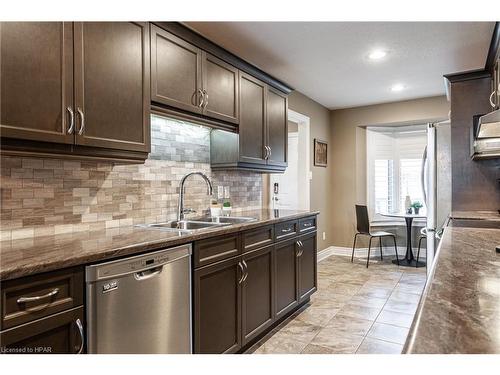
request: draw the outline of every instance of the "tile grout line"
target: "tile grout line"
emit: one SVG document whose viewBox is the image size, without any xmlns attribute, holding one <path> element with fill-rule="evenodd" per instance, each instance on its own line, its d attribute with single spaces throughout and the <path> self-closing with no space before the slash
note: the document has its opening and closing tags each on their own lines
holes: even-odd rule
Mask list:
<svg viewBox="0 0 500 375">
<path fill-rule="evenodd" d="M 372 324 L 367 331 L 368 332 L 364 335 L 363 339 L 356 349 L 355 353 L 355 355 L 367 337 L 369 332 L 375 323 L 377 319 L 383 310 L 388 301 L 394 292 L 394 290 L 399 283 L 402 277 L 404 272 L 401 272 L 401 274 L 398 279 L 398 280 L 395 284 L 391 290 L 391 294 L 389 296 L 386 300 L 384 304 L 379 312 L 375 318 Z"/>
<path fill-rule="evenodd" d="M 345 304 L 345 302 L 343 302 L 341 306 L 334 315 L 326 324 L 323 328 L 322 326 L 321 328 L 306 345 L 301 351 L 300 353 L 302 354 L 306 347 L 311 344 L 314 339 L 319 335 L 324 328 L 326 328 L 326 325 L 333 320 L 338 313 Z M 321 346 L 320 344 L 319 346 Z"/>
<path fill-rule="evenodd" d="M 352 333 L 349 335 L 361 338 L 359 344 L 354 346 L 354 351 L 349 353 L 355 354 L 359 352 L 361 346 L 365 343 L 367 338 L 383 343 L 401 346 L 402 344 L 382 338 L 370 337 L 368 335 L 375 323 L 384 324 L 391 327 L 407 330 L 409 328 L 393 324 L 391 321 L 383 323 L 378 322 L 378 319 L 391 298 L 395 297 L 396 291 L 401 285 L 402 280 L 408 276 L 411 278 L 414 274 L 413 272 L 406 272 L 400 268 L 397 270 L 398 278 L 393 278 L 391 273 L 389 279 L 385 279 L 386 274 L 382 272 L 369 275 L 367 279 L 361 278 L 364 279 L 362 285 L 358 284 L 352 280 L 343 280 L 347 283 L 353 282 L 357 287 L 352 294 L 351 292 L 342 295 L 348 298 L 341 302 L 334 308 L 329 308 L 329 311 L 336 310 L 330 318 L 324 323 L 318 325 L 314 319 L 302 322 L 319 328 L 319 330 L 310 338 L 301 342 L 304 346 L 296 353 L 304 353 L 307 347 L 312 344 L 319 334 L 323 332 L 326 328 L 338 315 L 345 306 L 352 302 L 355 297 L 364 290 L 364 287 L 368 281 L 374 278 L 375 280 L 379 277 L 386 281 L 393 281 L 393 286 L 389 288 L 384 287 L 383 282 L 379 288 L 384 289 L 389 292 L 387 297 L 383 298 L 384 302 L 373 320 L 365 319 L 369 321 L 369 326 L 364 335 L 356 335 Z M 312 302 L 299 311 L 298 311 L 291 316 L 284 322 L 277 327 L 283 327 L 297 319 L 302 312 L 307 311 L 309 307 L 314 307 L 314 301 L 310 301 Z M 344 273 L 338 273 L 334 272 L 331 282 L 325 283 L 324 290 L 327 291 L 336 283 L 342 283 L 342 278 L 345 279 Z M 385 310 L 398 314 L 413 315 L 406 312 L 401 312 L 390 310 Z M 406 293 L 411 294 L 421 295 L 421 293 L 413 293 L 410 291 L 398 291 L 404 294 Z M 321 343 L 317 346 L 325 349 L 329 349 L 329 345 L 322 345 Z M 257 343 L 257 350 L 268 341 L 267 340 L 261 344 Z M 325 277 L 332 276 L 329 272 L 323 272 Z M 370 296 L 365 296 L 366 300 L 370 298 Z M 383 299 L 378 297 L 372 297 L 381 300 Z M 323 271 L 327 271 L 328 267 Z M 275 334 L 271 334 L 270 338 Z M 339 278 L 339 280 L 334 279 Z"/>
</svg>

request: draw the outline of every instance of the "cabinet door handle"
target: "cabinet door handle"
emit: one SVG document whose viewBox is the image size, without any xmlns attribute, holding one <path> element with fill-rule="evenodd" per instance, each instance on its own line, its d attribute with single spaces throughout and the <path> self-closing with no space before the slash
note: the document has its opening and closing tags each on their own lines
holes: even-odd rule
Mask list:
<svg viewBox="0 0 500 375">
<path fill-rule="evenodd" d="M 264 156 L 264 160 L 267 160 L 268 156 L 268 150 L 267 146 L 264 146 L 265 152 Z"/>
<path fill-rule="evenodd" d="M 82 111 L 78 106 L 77 111 L 80 116 L 81 121 L 80 125 L 80 129 L 79 130 L 78 135 L 82 135 L 84 131 L 85 127 L 85 120 L 83 111 Z"/>
<path fill-rule="evenodd" d="M 245 268 L 245 274 L 244 274 L 242 282 L 245 282 L 248 276 L 248 266 L 244 260 L 242 260 L 244 268 Z"/>
<path fill-rule="evenodd" d="M 493 98 L 496 93 L 496 90 L 492 92 L 489 98 L 490 105 L 494 108 L 496 107 L 495 103 L 493 102 Z"/>
<path fill-rule="evenodd" d="M 270 146 L 267 146 L 269 150 L 268 160 L 270 158 L 272 154 L 272 150 Z"/>
<path fill-rule="evenodd" d="M 68 134 L 72 134 L 74 130 L 74 125 L 75 121 L 74 116 L 74 112 L 72 108 L 71 107 L 67 107 L 67 111 L 69 112 L 70 116 L 70 125 L 68 129 Z"/>
<path fill-rule="evenodd" d="M 304 227 L 311 227 L 312 225 L 312 223 L 304 223 L 304 225 L 303 223 Z"/>
<path fill-rule="evenodd" d="M 238 262 L 238 267 L 240 268 L 241 272 L 241 276 L 238 282 L 238 284 L 240 284 L 244 281 L 245 271 L 244 267 L 241 262 Z"/>
<path fill-rule="evenodd" d="M 76 326 L 77 326 L 81 341 L 80 347 L 79 348 L 76 354 L 82 354 L 84 346 L 84 335 L 83 326 L 81 320 L 78 318 L 75 322 Z"/>
<path fill-rule="evenodd" d="M 209 98 L 208 92 L 204 89 L 203 91 L 204 97 L 204 103 L 203 107 L 205 110 L 208 105 L 209 101 L 208 102 Z"/>
<path fill-rule="evenodd" d="M 26 297 L 21 297 L 17 299 L 17 303 L 20 304 L 24 303 L 33 302 L 43 299 L 46 299 L 56 295 L 59 293 L 59 288 L 55 288 L 46 294 L 40 296 Z"/>
<path fill-rule="evenodd" d="M 288 228 L 287 229 L 283 229 L 282 228 L 281 233 L 288 233 L 292 231 L 292 228 Z"/>
<path fill-rule="evenodd" d="M 198 106 L 199 108 L 203 108 L 204 98 L 204 93 L 202 89 L 200 87 L 197 91 L 197 92 L 199 95 L 199 101 Z"/>
</svg>

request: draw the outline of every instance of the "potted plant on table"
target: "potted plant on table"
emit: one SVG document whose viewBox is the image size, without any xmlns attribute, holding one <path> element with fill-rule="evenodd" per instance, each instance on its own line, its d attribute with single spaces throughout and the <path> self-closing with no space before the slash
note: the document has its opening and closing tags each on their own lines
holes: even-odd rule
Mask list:
<svg viewBox="0 0 500 375">
<path fill-rule="evenodd" d="M 423 204 L 419 201 L 414 201 L 411 206 L 413 209 L 415 215 L 418 215 L 419 213 L 420 208 L 424 207 L 423 206 Z"/>
</svg>

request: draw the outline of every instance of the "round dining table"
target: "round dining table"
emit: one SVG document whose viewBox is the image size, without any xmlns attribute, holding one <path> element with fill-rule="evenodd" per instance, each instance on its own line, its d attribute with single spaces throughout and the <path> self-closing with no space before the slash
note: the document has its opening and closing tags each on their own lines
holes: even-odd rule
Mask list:
<svg viewBox="0 0 500 375">
<path fill-rule="evenodd" d="M 380 213 L 380 215 L 388 217 L 399 218 L 404 218 L 406 223 L 406 253 L 404 258 L 399 260 L 399 266 L 418 267 L 423 267 L 427 264 L 421 260 L 417 262 L 413 254 L 412 247 L 412 227 L 413 219 L 420 218 L 426 218 L 426 215 L 416 214 L 412 214 L 400 212 L 395 213 Z M 392 263 L 396 264 L 398 263 L 395 258 Z"/>
</svg>

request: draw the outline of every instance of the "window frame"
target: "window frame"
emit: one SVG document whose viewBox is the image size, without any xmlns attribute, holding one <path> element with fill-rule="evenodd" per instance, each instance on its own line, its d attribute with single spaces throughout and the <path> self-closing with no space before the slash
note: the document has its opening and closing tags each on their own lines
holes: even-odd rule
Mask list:
<svg viewBox="0 0 500 375">
<path fill-rule="evenodd" d="M 426 134 L 426 125 L 409 125 L 381 126 L 366 126 L 366 200 L 369 214 L 373 225 L 383 225 L 388 226 L 401 225 L 405 225 L 404 221 L 399 220 L 395 218 L 383 216 L 375 212 L 375 189 L 374 184 L 375 164 L 376 156 L 374 155 L 375 151 L 373 148 L 376 144 L 370 140 L 369 132 L 385 133 L 391 135 L 391 149 L 390 154 L 393 161 L 393 180 L 397 182 L 393 186 L 393 197 L 396 209 L 401 210 L 401 171 L 401 159 L 408 159 L 408 157 L 401 154 L 401 136 L 394 136 L 395 133 L 419 133 Z M 419 222 L 423 220 L 415 219 Z"/>
</svg>

